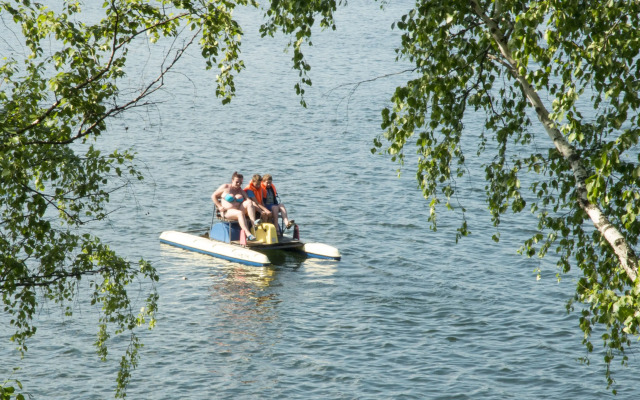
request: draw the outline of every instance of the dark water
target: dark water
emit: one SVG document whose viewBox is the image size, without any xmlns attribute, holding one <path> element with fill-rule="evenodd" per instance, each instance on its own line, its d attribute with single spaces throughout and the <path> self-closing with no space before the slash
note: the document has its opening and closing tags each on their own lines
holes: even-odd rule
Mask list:
<svg viewBox="0 0 640 400">
<path fill-rule="evenodd" d="M 454 233 L 461 215 L 442 211 L 438 232 L 427 229 L 428 206 L 416 186 L 410 164 L 398 179 L 395 164 L 383 156 L 370 154 L 372 140 L 379 131 L 380 109 L 407 75 L 397 75 L 353 86 L 342 86 L 405 70 L 406 66 L 393 63 L 397 35 L 387 29 L 411 4 L 391 1 L 385 13 L 365 1 L 353 1 L 338 16 L 338 32 L 319 33 L 308 53 L 314 86 L 307 90 L 308 109 L 301 108 L 292 86 L 297 82 L 281 39 L 260 40 L 253 24 L 242 45 L 247 68 L 237 79 L 238 97 L 227 107 L 214 98 L 214 75 L 204 72 L 197 53 L 189 57 L 180 74 L 173 75 L 158 105 L 117 122 L 129 128 L 124 136 L 116 125 L 100 145 L 133 147 L 147 170 L 147 182 L 113 198 L 118 209 L 107 225 L 93 230 L 133 261 L 143 257 L 154 263 L 161 277 L 158 287 L 161 297 L 157 328 L 141 334 L 146 345 L 128 392 L 131 399 L 226 399 L 230 398 L 335 399 L 594 399 L 614 397 L 606 390 L 602 360 L 596 354 L 590 367 L 576 361 L 584 355 L 576 314 L 566 315 L 565 303 L 574 291 L 576 276 L 568 274 L 558 283 L 553 260 L 529 260 L 516 255 L 517 248 L 535 225 L 532 216 L 505 217 L 498 245 L 489 239 L 493 233 L 483 200 L 483 176 L 475 171 L 482 161 L 469 158 L 470 177 L 459 183 L 471 187 L 459 193 L 474 234 L 455 245 Z M 206 229 L 211 219 L 211 192 L 229 179 L 235 169 L 246 174 L 271 173 L 292 216 L 300 225 L 302 238 L 338 246 L 344 257 L 340 263 L 304 259 L 286 253 L 274 253 L 274 268 L 247 267 L 161 245 L 157 236 L 164 230 Z M 73 318 L 63 318 L 61 311 L 49 303 L 40 311 L 38 334 L 21 363 L 6 341 L 0 354 L 0 372 L 19 364 L 24 387 L 37 399 L 100 399 L 112 396 L 118 356 L 127 339 L 113 339 L 110 362 L 102 364 L 94 353 L 95 311 L 79 303 Z M 639 358 L 631 354 L 631 368 L 616 368 L 621 399 L 639 398 L 640 389 L 635 381 Z M 242 13 L 242 22 L 256 22 L 256 13 Z M 140 70 L 152 75 L 153 67 L 140 62 Z M 542 268 L 542 279 L 537 282 L 535 269 Z"/>
</svg>

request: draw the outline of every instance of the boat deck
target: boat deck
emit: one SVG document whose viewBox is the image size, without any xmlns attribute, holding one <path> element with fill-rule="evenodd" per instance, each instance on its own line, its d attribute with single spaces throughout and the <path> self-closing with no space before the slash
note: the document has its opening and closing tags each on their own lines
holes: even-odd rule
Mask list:
<svg viewBox="0 0 640 400">
<path fill-rule="evenodd" d="M 279 242 L 277 243 L 268 244 L 258 241 L 246 241 L 246 248 L 257 251 L 264 250 L 291 249 L 302 248 L 305 243 L 295 239 L 289 238 L 291 237 L 278 237 Z M 229 243 L 233 245 L 243 247 L 239 240 L 234 240 Z M 206 233 L 200 236 L 214 241 L 216 240 L 210 239 L 208 233 Z M 220 243 L 226 243 L 225 241 Z"/>
<path fill-rule="evenodd" d="M 249 241 L 247 240 L 246 244 L 247 248 L 255 250 L 287 249 L 292 249 L 304 247 L 304 243 L 287 237 L 281 237 L 283 238 L 278 238 L 279 242 L 278 243 L 268 244 L 258 241 Z M 232 241 L 233 244 L 241 245 L 239 241 Z"/>
</svg>

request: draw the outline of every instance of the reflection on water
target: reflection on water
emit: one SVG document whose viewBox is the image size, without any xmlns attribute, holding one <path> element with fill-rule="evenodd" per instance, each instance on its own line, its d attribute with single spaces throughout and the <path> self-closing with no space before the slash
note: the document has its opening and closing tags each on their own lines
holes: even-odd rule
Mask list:
<svg viewBox="0 0 640 400">
<path fill-rule="evenodd" d="M 337 271 L 339 263 L 334 261 L 310 258 L 305 261 L 303 265 L 303 269 L 307 276 L 313 279 L 314 282 L 330 285 L 334 284 L 333 276 Z"/>
<path fill-rule="evenodd" d="M 213 282 L 208 289 L 212 302 L 207 321 L 210 327 L 208 352 L 212 355 L 211 361 L 213 365 L 210 371 L 212 378 L 234 383 L 241 388 L 251 384 L 262 388 L 269 384 L 261 382 L 260 376 L 247 372 L 260 354 L 270 353 L 273 346 L 279 342 L 280 335 L 277 327 L 281 325 L 279 306 L 281 302 L 278 292 L 271 290 L 271 285 L 275 282 L 278 271 L 272 267 L 253 267 L 230 263 L 226 263 L 213 269 L 210 277 Z M 277 334 L 267 334 L 273 331 Z"/>
<path fill-rule="evenodd" d="M 279 302 L 277 293 L 268 290 L 275 278 L 277 271 L 272 267 L 260 267 L 248 266 L 185 250 L 168 245 L 162 245 L 162 255 L 164 259 L 175 259 L 165 266 L 165 270 L 177 269 L 174 272 L 176 278 L 189 279 L 191 275 L 211 283 L 207 290 L 212 301 L 213 308 L 209 310 L 215 326 L 217 334 L 221 334 L 231 326 L 236 335 L 241 333 L 244 340 L 252 340 L 254 333 L 260 324 L 270 321 L 274 315 L 274 308 Z"/>
<path fill-rule="evenodd" d="M 261 329 L 260 325 L 270 322 L 276 317 L 275 308 L 279 302 L 277 293 L 268 291 L 269 286 L 274 280 L 276 271 L 268 267 L 250 267 L 239 265 L 230 265 L 218 269 L 210 276 L 214 283 L 209 287 L 209 292 L 217 311 L 214 318 L 224 321 L 217 328 L 223 330 L 233 326 L 236 333 L 242 332 L 249 337 L 254 337 L 256 329 Z M 233 324 L 229 325 L 226 320 L 233 320 Z"/>
<path fill-rule="evenodd" d="M 269 286 L 274 279 L 276 271 L 271 267 L 259 267 L 247 266 L 240 264 L 229 262 L 229 265 L 225 265 L 221 267 L 214 268 L 220 272 L 212 275 L 212 277 L 216 282 L 213 287 L 222 286 L 241 291 L 251 293 L 255 290 L 263 289 Z"/>
</svg>

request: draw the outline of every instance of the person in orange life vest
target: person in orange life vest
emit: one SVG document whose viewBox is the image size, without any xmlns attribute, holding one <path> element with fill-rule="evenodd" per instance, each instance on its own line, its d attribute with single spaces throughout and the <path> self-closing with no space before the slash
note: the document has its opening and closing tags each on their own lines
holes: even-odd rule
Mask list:
<svg viewBox="0 0 640 400">
<path fill-rule="evenodd" d="M 286 226 L 286 229 L 290 229 L 296 221 L 288 219 L 287 211 L 284 205 L 279 202 L 276 189 L 271 175 L 269 174 L 265 174 L 262 179 L 263 199 L 265 207 L 269 209 L 273 214 L 274 225 L 280 229 L 278 223 L 278 214 L 280 214 Z"/>
<path fill-rule="evenodd" d="M 252 220 L 254 224 L 257 222 L 255 216 L 255 211 L 253 203 L 242 189 L 243 175 L 234 171 L 231 183 L 222 185 L 212 194 L 211 198 L 223 217 L 229 220 L 236 220 L 239 222 L 241 229 L 245 232 L 247 239 L 251 241 L 255 240 L 255 236 L 251 235 L 245 216 L 246 214 Z"/>
<path fill-rule="evenodd" d="M 264 195 L 261 185 L 262 178 L 259 174 L 254 174 L 251 181 L 244 189 L 249 198 L 253 201 L 254 209 L 261 213 L 261 216 L 264 216 L 265 222 L 269 222 L 272 218 L 272 212 L 265 206 L 263 201 Z"/>
</svg>

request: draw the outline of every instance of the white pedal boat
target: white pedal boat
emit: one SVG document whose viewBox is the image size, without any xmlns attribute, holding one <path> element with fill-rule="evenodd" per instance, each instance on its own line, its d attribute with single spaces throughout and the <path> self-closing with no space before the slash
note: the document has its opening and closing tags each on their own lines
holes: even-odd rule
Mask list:
<svg viewBox="0 0 640 400">
<path fill-rule="evenodd" d="M 263 224 L 252 230 L 258 241 L 249 241 L 244 238 L 244 234 L 238 228 L 236 233 L 234 227 L 225 222 L 220 222 L 212 226 L 211 231 L 202 235 L 175 231 L 165 231 L 159 236 L 160 242 L 184 249 L 252 266 L 267 266 L 272 264 L 267 255 L 260 252 L 267 250 L 293 250 L 303 253 L 308 257 L 336 260 L 341 260 L 340 251 L 334 247 L 321 243 L 305 243 L 296 238 L 298 234 L 294 233 L 294 238 L 284 236 L 279 238 L 275 234 L 275 227 L 271 224 Z"/>
</svg>

